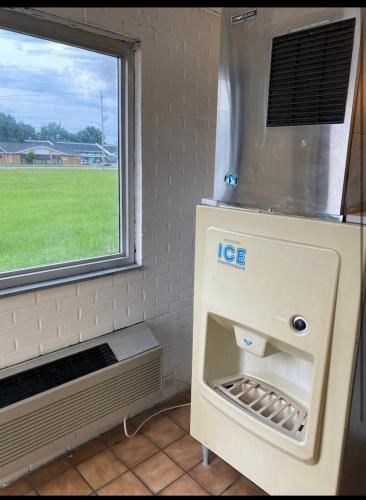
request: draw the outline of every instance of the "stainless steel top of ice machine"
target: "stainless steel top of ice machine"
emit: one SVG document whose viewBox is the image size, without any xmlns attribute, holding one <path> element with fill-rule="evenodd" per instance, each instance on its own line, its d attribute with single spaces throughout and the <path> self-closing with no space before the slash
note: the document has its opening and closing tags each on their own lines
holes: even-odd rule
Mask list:
<svg viewBox="0 0 366 500">
<path fill-rule="evenodd" d="M 339 218 L 343 209 L 348 154 L 357 83 L 361 22 L 361 8 L 223 8 L 222 18 L 216 140 L 214 199 L 221 202 L 269 211 L 314 217 Z"/>
</svg>

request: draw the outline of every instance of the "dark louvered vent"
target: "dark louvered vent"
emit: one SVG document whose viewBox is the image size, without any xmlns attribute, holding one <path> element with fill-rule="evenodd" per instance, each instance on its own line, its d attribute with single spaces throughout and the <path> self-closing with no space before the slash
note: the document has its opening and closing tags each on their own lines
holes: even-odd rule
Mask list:
<svg viewBox="0 0 366 500">
<path fill-rule="evenodd" d="M 267 127 L 321 124 L 330 124 L 343 123 L 345 111 L 349 79 L 354 34 L 355 18 L 345 20 L 273 38 L 269 92 L 267 122 Z"/>
<path fill-rule="evenodd" d="M 0 380 L 0 408 L 7 406 L 68 382 L 116 363 L 118 362 L 108 344 L 103 344 L 86 350 L 57 360 L 43 365 Z"/>
</svg>

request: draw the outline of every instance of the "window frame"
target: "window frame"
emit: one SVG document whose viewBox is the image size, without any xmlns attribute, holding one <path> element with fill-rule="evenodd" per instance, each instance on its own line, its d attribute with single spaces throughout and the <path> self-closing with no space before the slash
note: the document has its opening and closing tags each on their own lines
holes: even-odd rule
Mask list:
<svg viewBox="0 0 366 500">
<path fill-rule="evenodd" d="M 25 269 L 0 272 L 0 296 L 9 289 L 10 294 L 15 289 L 43 288 L 46 283 L 62 284 L 62 278 L 68 283 L 73 276 L 78 282 L 85 273 L 86 278 L 107 273 L 122 271 L 124 267 L 128 270 L 137 265 L 135 261 L 135 219 L 134 215 L 135 205 L 135 157 L 134 153 L 135 137 L 135 51 L 138 47 L 138 43 L 100 29 L 88 27 L 76 22 L 55 21 L 41 13 L 25 13 L 6 8 L 0 8 L 0 29 L 6 29 L 28 35 L 116 57 L 118 61 L 118 150 L 119 154 L 118 179 L 120 252 L 116 254 L 33 267 Z"/>
</svg>

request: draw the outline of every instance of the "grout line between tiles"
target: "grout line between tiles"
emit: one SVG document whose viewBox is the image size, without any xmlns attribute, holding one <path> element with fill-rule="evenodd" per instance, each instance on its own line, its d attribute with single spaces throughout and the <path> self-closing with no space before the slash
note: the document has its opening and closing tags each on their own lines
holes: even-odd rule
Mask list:
<svg viewBox="0 0 366 500">
<path fill-rule="evenodd" d="M 207 492 L 209 496 L 213 496 L 212 493 L 188 473 L 188 471 L 185 471 L 183 475 L 187 475 L 190 478 L 200 487 L 205 491 Z M 170 486 L 171 486 L 176 482 L 184 476 L 180 476 L 171 483 L 158 492 L 161 493 L 162 491 Z"/>
<path fill-rule="evenodd" d="M 220 496 L 221 496 L 232 487 L 242 478 L 240 476 L 239 478 L 235 480 L 232 484 L 225 488 L 219 495 Z"/>
<path fill-rule="evenodd" d="M 163 413 L 162 414 L 167 416 L 170 420 L 181 428 L 184 432 L 184 434 L 162 448 L 152 441 L 148 436 L 143 433 L 144 436 L 155 446 L 169 459 L 184 472 L 177 478 L 165 486 L 156 493 L 157 495 L 166 488 L 182 477 L 186 473 L 188 474 L 193 468 L 197 466 L 201 462 L 199 462 L 186 471 L 172 458 L 165 452 L 165 448 L 175 443 L 187 435 L 190 435 L 188 431 L 182 427 L 179 423 L 174 421 L 169 415 L 169 411 L 168 409 L 167 414 Z M 193 477 L 189 474 L 192 480 L 193 480 L 212 496 L 210 492 Z M 136 467 L 143 463 L 154 455 L 159 452 L 157 452 L 152 455 L 148 457 L 138 464 L 133 467 Z M 190 402 L 189 400 L 185 402 Z M 148 488 L 150 491 L 152 489 Z M 156 494 L 153 492 L 154 496 Z"/>
<path fill-rule="evenodd" d="M 210 496 L 215 496 L 206 488 L 208 487 L 204 486 L 200 481 L 199 482 L 196 478 L 191 475 L 191 471 L 198 465 L 200 464 L 200 463 L 198 464 L 187 471 L 187 475 L 193 480 L 206 491 L 207 491 Z"/>
<path fill-rule="evenodd" d="M 89 494 L 91 494 L 96 491 L 95 490 L 94 488 L 88 481 L 80 472 L 77 467 L 78 466 L 74 466 L 74 468 L 79 476 L 80 476 L 82 480 L 86 482 L 86 483 L 91 489 L 91 493 Z M 97 454 L 95 456 L 99 454 L 97 452 Z M 92 458 L 91 456 L 90 458 Z"/>
<path fill-rule="evenodd" d="M 108 485 L 128 472 L 132 472 L 139 480 L 150 492 L 154 494 L 150 488 L 145 484 L 143 480 L 142 480 L 134 473 L 133 468 L 124 463 L 112 449 L 111 450 L 114 455 L 121 463 L 127 467 L 127 470 L 117 476 L 110 481 L 109 481 L 95 491 L 96 492 Z M 136 467 L 142 463 L 149 458 L 150 458 L 155 455 L 161 450 L 159 448 L 158 450 L 148 457 L 141 462 L 137 463 L 132 467 Z"/>
<path fill-rule="evenodd" d="M 166 488 L 172 484 L 187 472 L 174 460 L 170 456 L 165 453 L 164 448 L 162 448 L 151 440 L 148 436 L 143 433 L 144 437 L 152 444 L 157 447 L 157 451 L 137 464 L 136 464 L 130 469 L 135 475 L 153 494 L 153 495 L 157 495 Z M 142 464 L 151 458 L 159 452 L 161 452 L 179 468 L 183 473 L 177 478 L 163 487 L 155 494 L 144 482 L 140 477 L 135 474 L 133 469 Z M 167 417 L 177 425 L 183 430 L 184 434 L 170 443 L 165 446 L 165 448 L 176 442 L 181 439 L 186 435 L 190 434 L 184 428 L 169 417 Z M 199 484 L 193 477 L 192 479 Z"/>
<path fill-rule="evenodd" d="M 68 451 L 64 452 L 49 462 L 39 467 L 28 473 L 22 477 L 26 478 L 33 488 L 38 492 L 38 489 L 34 483 L 32 482 L 31 475 L 37 471 L 42 470 L 40 469 L 45 468 L 61 458 L 65 458 L 69 464 L 70 468 L 58 473 L 49 480 L 43 483 L 38 487 L 40 488 L 49 482 L 58 477 L 72 468 L 76 468 L 76 465 L 73 464 L 69 458 L 72 454 L 73 450 Z M 95 437 L 84 443 L 74 449 L 75 450 L 87 444 L 94 439 L 98 439 Z M 105 450 L 102 449 L 90 457 L 80 462 L 80 464 Z M 106 444 L 103 442 L 104 446 Z"/>
<path fill-rule="evenodd" d="M 153 496 L 158 496 L 165 489 L 173 484 L 186 474 L 205 491 L 212 497 L 212 494 L 202 483 L 191 474 L 192 470 L 200 464 L 202 460 L 185 471 L 176 461 L 165 452 L 165 449 L 185 437 L 191 435 L 185 429 L 172 419 L 171 420 L 184 430 L 184 434 L 167 445 L 163 448 L 155 443 L 144 434 L 144 437 L 158 449 L 153 454 L 131 467 L 126 464 L 115 452 L 113 448 L 119 441 L 113 445 L 101 440 L 106 447 L 78 464 L 72 464 L 66 454 L 56 458 L 55 460 L 64 456 L 70 465 L 70 468 L 53 477 L 50 481 L 57 478 L 57 477 L 71 469 L 76 469 L 78 474 L 88 485 L 91 489 L 91 496 L 94 492 L 97 496 L 99 491 L 128 472 L 130 472 L 142 483 Z M 155 493 L 135 472 L 133 469 L 142 464 L 151 458 L 159 452 L 161 452 L 170 460 L 182 471 L 181 475 L 166 485 Z M 88 460 L 93 458 L 106 450 L 110 450 L 115 458 L 126 467 L 126 470 L 101 486 L 96 490 L 81 473 L 78 468 L 79 465 Z M 218 495 L 221 496 L 238 482 L 242 478 L 240 477 L 230 484 Z M 28 482 L 34 490 L 37 495 L 41 495 L 41 494 L 29 478 L 26 478 Z M 123 436 L 123 431 L 121 428 L 122 439 L 128 439 Z M 49 481 L 45 481 L 40 487 L 48 483 Z"/>
<path fill-rule="evenodd" d="M 101 489 L 122 476 L 128 471 L 132 473 L 154 496 L 156 495 L 146 483 L 135 473 L 133 469 L 138 466 L 142 464 L 149 459 L 161 451 L 162 451 L 160 447 L 154 443 L 144 434 L 143 434 L 146 439 L 158 449 L 148 457 L 130 467 L 115 453 L 114 446 L 120 442 L 120 441 L 112 445 L 104 441 L 103 442 L 106 446 L 121 463 L 127 467 L 127 470 L 110 481 L 106 483 L 97 490 L 95 490 L 96 494 Z M 124 439 L 129 439 L 124 435 L 122 427 L 121 432 L 122 436 L 121 441 Z M 144 410 L 149 411 L 150 409 Z M 139 415 L 137 413 L 136 417 Z"/>
<path fill-rule="evenodd" d="M 153 496 L 156 496 L 156 493 L 141 479 L 131 468 L 131 471 L 136 478 L 151 492 Z"/>
<path fill-rule="evenodd" d="M 53 480 L 72 469 L 76 470 L 78 474 L 88 485 L 92 489 L 92 493 L 96 491 L 94 488 L 80 472 L 77 466 L 98 455 L 104 451 L 106 451 L 106 449 L 102 449 L 84 460 L 83 460 L 77 464 L 73 464 L 70 460 L 68 454 L 72 453 L 72 450 L 61 455 L 54 460 L 55 461 L 63 456 L 67 460 L 70 465 L 70 468 L 55 475 L 48 481 L 46 481 L 38 487 L 41 488 L 48 483 Z M 43 496 L 37 487 L 32 483 L 30 479 L 27 480 L 32 484 L 38 495 Z M 39 468 L 46 467 L 51 464 L 52 464 L 53 460 L 47 464 Z M 88 443 L 89 441 L 86 441 L 82 446 Z M 108 450 L 108 448 L 104 442 L 103 443 Z M 91 441 L 97 438 L 92 438 Z M 78 447 L 74 449 L 76 450 L 78 448 Z M 127 464 L 122 464 L 125 465 Z"/>
<path fill-rule="evenodd" d="M 202 462 L 202 460 L 187 470 L 185 470 L 171 457 L 165 452 L 165 448 L 175 443 L 184 437 L 185 436 L 180 436 L 179 438 L 175 440 L 170 443 L 164 448 L 160 448 L 158 447 L 161 452 L 165 455 L 176 465 L 182 470 L 183 470 L 183 476 L 186 473 L 188 475 L 198 484 L 206 491 L 208 492 L 211 497 L 212 495 L 207 488 L 203 485 L 195 478 L 191 476 L 190 471 L 197 466 Z M 181 475 L 173 481 L 165 486 L 160 490 L 157 492 L 159 493 L 179 479 L 182 475 Z M 146 436 L 147 439 L 153 444 L 154 444 L 150 439 Z M 185 431 L 185 435 L 191 435 L 186 431 Z M 146 458 L 142 463 L 150 458 L 150 457 Z"/>
<path fill-rule="evenodd" d="M 98 455 L 107 449 L 111 451 L 116 459 L 124 465 L 127 469 L 122 473 L 106 483 L 98 489 L 103 488 L 129 471 L 133 473 L 152 494 L 156 495 L 182 476 L 182 475 L 164 487 L 156 494 L 134 473 L 133 468 L 143 463 L 150 458 L 155 455 L 160 451 L 166 456 L 185 473 L 189 473 L 164 452 L 164 449 L 159 446 L 152 441 L 143 433 L 144 437 L 157 448 L 157 451 L 145 459 L 131 467 L 124 463 L 119 456 L 115 453 L 113 447 L 116 445 L 111 445 L 102 439 L 101 434 L 92 438 L 79 446 L 60 455 L 49 462 L 30 472 L 23 476 L 38 496 L 43 496 L 38 489 L 65 473 L 69 470 L 74 469 L 78 474 L 88 485 L 92 491 L 90 495 L 97 492 L 82 474 L 77 467 L 77 466 Z M 49 480 L 44 482 L 37 488 L 31 480 L 31 474 L 36 471 L 46 467 L 62 457 L 66 459 L 70 466 L 70 468 L 58 473 Z M 94 439 L 97 439 L 101 441 L 105 447 L 89 457 L 76 464 L 72 463 L 69 457 L 72 452 L 80 447 L 85 445 Z M 169 410 L 160 414 L 166 416 L 181 429 L 184 431 L 184 434 L 170 443 L 165 446 L 169 446 L 190 433 L 181 425 L 169 416 Z M 178 393 L 171 398 L 173 400 L 180 397 L 187 402 L 191 402 L 181 393 Z M 171 403 L 169 403 L 169 399 L 159 404 L 158 403 L 156 410 L 158 411 L 162 409 L 159 405 L 168 404 L 167 409 Z M 106 433 L 110 431 L 122 424 L 119 424 L 104 432 Z M 122 430 L 122 439 L 127 439 L 123 434 L 123 427 Z M 140 414 L 136 414 L 133 418 L 138 416 Z M 143 410 L 147 412 L 151 409 Z M 198 482 L 193 477 L 192 479 Z M 150 408 L 154 408 L 155 405 Z"/>
<path fill-rule="evenodd" d="M 115 452 L 114 447 L 119 441 L 113 445 L 110 445 L 110 444 L 103 441 L 106 446 L 112 453 L 116 459 L 124 465 L 127 469 L 125 471 L 106 483 L 97 490 L 94 490 L 97 495 L 98 495 L 98 491 L 111 483 L 121 477 L 128 472 L 132 472 L 142 483 L 148 490 L 149 491 L 153 494 L 153 493 L 149 487 L 135 475 L 131 467 L 124 462 L 122 460 Z M 121 429 L 122 439 L 120 440 L 127 439 L 123 434 L 123 429 Z M 158 453 L 159 449 L 151 455 L 152 456 Z"/>
<path fill-rule="evenodd" d="M 161 491 L 170 485 L 176 480 L 180 478 L 183 475 L 181 475 L 177 478 L 163 487 L 156 493 L 153 492 L 150 487 L 147 486 L 144 482 L 134 471 L 135 468 L 141 465 L 148 460 L 154 456 L 161 452 L 177 466 L 182 470 L 184 475 L 184 470 L 173 460 L 164 452 L 164 450 L 151 441 L 147 436 L 145 436 L 148 441 L 158 448 L 158 450 L 148 457 L 146 458 L 142 461 L 137 464 L 135 464 L 131 470 L 136 476 L 154 495 L 158 495 Z M 177 441 L 176 439 L 174 442 Z"/>
<path fill-rule="evenodd" d="M 208 490 L 204 484 L 199 481 L 199 479 L 197 479 L 191 474 L 192 470 L 202 463 L 202 459 L 201 462 L 190 468 L 187 472 L 188 475 L 212 496 L 221 496 L 225 491 L 233 486 L 236 482 L 240 480 L 243 476 L 241 475 L 232 483 L 223 490 L 222 492 L 217 495 L 215 495 Z M 211 463 L 216 457 L 220 460 L 223 460 L 215 454 L 214 453 L 214 457 L 211 459 Z"/>
</svg>

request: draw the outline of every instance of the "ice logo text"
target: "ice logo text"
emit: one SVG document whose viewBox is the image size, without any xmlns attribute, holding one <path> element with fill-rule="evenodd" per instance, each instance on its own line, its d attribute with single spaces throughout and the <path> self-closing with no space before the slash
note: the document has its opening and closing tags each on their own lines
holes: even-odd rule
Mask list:
<svg viewBox="0 0 366 500">
<path fill-rule="evenodd" d="M 224 244 L 221 242 L 219 242 L 218 247 L 218 263 L 224 264 L 241 269 L 245 269 L 246 263 L 246 258 L 247 250 L 244 248 L 239 246 L 235 246 L 231 244 Z"/>
</svg>

